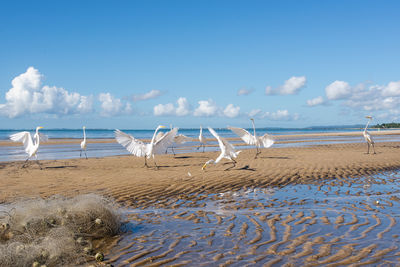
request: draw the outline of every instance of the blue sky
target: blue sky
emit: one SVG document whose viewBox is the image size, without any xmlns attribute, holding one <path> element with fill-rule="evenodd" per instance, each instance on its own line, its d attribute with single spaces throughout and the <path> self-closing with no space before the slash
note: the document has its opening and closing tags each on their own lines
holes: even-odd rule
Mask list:
<svg viewBox="0 0 400 267">
<path fill-rule="evenodd" d="M 337 125 L 365 123 L 364 115 L 373 115 L 375 123 L 400 121 L 400 34 L 399 1 L 230 1 L 1 1 L 0 7 L 0 128 L 32 128 L 39 125 L 49 128 L 78 128 L 84 125 L 90 128 L 153 128 L 159 124 L 171 124 L 181 127 L 197 127 L 201 124 L 216 127 L 230 125 L 250 127 L 249 117 L 255 117 L 257 127 L 302 127 L 316 125 Z"/>
</svg>

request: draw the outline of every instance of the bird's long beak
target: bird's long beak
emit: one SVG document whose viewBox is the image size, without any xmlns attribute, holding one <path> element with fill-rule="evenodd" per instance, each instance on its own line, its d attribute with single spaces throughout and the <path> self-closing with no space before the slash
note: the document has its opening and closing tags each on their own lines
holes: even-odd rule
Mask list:
<svg viewBox="0 0 400 267">
<path fill-rule="evenodd" d="M 45 127 L 40 126 L 37 128 L 41 129 Z"/>
<path fill-rule="evenodd" d="M 164 126 L 160 125 L 159 128 L 166 128 L 168 127 Z"/>
<path fill-rule="evenodd" d="M 202 167 L 202 171 L 203 170 L 206 168 L 207 164 L 206 162 Z"/>
<path fill-rule="evenodd" d="M 370 119 L 372 119 L 372 116 L 365 116 L 365 118 Z"/>
</svg>

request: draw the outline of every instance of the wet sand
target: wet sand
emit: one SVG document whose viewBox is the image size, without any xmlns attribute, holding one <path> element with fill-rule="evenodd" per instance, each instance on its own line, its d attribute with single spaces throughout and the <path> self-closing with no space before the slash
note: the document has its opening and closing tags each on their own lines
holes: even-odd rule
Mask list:
<svg viewBox="0 0 400 267">
<path fill-rule="evenodd" d="M 133 233 L 116 239 L 109 246 L 107 261 L 117 265 L 150 266 L 169 265 L 240 266 L 256 264 L 263 266 L 287 264 L 318 266 L 358 265 L 395 266 L 400 263 L 400 233 L 397 229 L 400 194 L 398 174 L 388 175 L 383 178 L 370 176 L 400 169 L 400 142 L 381 142 L 376 145 L 377 154 L 366 154 L 366 144 L 357 143 L 262 149 L 262 154 L 254 160 L 255 149 L 245 150 L 238 156 L 238 165 L 228 170 L 232 165 L 226 161 L 207 167 L 204 171 L 200 168 L 208 159 L 217 157 L 219 152 L 193 153 L 155 156 L 160 169 L 143 167 L 144 159 L 131 156 L 45 161 L 40 162 L 42 169 L 34 162 L 22 169 L 23 162 L 0 163 L 0 202 L 10 202 L 22 197 L 47 197 L 56 194 L 71 196 L 87 193 L 95 193 L 112 197 L 132 211 L 126 216 Z M 264 190 L 262 195 L 254 196 L 256 190 Z M 270 195 L 269 190 L 277 191 Z"/>
</svg>

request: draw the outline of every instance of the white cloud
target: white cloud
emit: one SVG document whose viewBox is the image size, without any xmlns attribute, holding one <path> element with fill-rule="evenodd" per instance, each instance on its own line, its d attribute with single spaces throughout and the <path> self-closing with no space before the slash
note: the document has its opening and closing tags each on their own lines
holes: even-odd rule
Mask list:
<svg viewBox="0 0 400 267">
<path fill-rule="evenodd" d="M 400 96 L 400 81 L 396 81 L 398 82 L 389 82 L 389 84 L 383 89 L 382 94 L 384 96 Z"/>
<path fill-rule="evenodd" d="M 132 108 L 130 103 L 125 103 L 125 104 L 118 98 L 116 98 L 109 93 L 101 93 L 98 98 L 101 103 L 101 112 L 100 114 L 105 117 L 108 117 L 122 115 L 131 114 L 132 112 Z"/>
<path fill-rule="evenodd" d="M 341 81 L 335 81 L 327 86 L 325 89 L 326 95 L 329 100 L 332 100 L 343 99 L 351 95 L 351 87 L 347 82 Z"/>
<path fill-rule="evenodd" d="M 242 88 L 238 90 L 237 94 L 238 96 L 247 95 L 251 94 L 254 90 L 255 89 L 250 89 Z"/>
<path fill-rule="evenodd" d="M 248 114 L 249 117 L 256 117 L 262 119 L 267 119 L 275 121 L 289 121 L 298 120 L 300 116 L 297 113 L 293 114 L 289 114 L 291 113 L 287 110 L 278 110 L 274 112 L 268 112 L 270 111 L 264 112 L 259 109 L 252 109 Z"/>
<path fill-rule="evenodd" d="M 43 77 L 38 70 L 33 67 L 29 67 L 26 72 L 19 75 L 12 80 L 12 87 L 6 94 L 6 103 L 0 105 L 0 114 L 12 118 L 27 114 L 44 113 L 58 115 L 62 115 L 86 113 L 92 111 L 93 97 L 80 95 L 79 93 L 73 92 L 69 92 L 65 89 L 53 86 L 42 86 Z"/>
<path fill-rule="evenodd" d="M 162 95 L 162 92 L 159 90 L 152 90 L 144 94 L 137 95 L 133 95 L 133 101 L 140 101 L 144 100 L 153 99 L 158 97 Z"/>
<path fill-rule="evenodd" d="M 200 116 L 207 117 L 212 116 L 217 114 L 218 108 L 215 102 L 211 99 L 207 100 L 204 100 L 198 101 L 199 106 L 196 108 L 193 114 L 195 115 L 193 116 Z"/>
<path fill-rule="evenodd" d="M 305 87 L 307 80 L 305 76 L 294 76 L 285 81 L 283 85 L 279 87 L 274 89 L 271 86 L 267 86 L 265 92 L 266 95 L 290 95 L 297 94 L 300 90 L 301 88 Z"/>
<path fill-rule="evenodd" d="M 224 110 L 223 113 L 226 117 L 233 118 L 237 117 L 238 116 L 240 111 L 240 107 L 238 106 L 235 107 L 233 104 L 229 104 Z"/>
<path fill-rule="evenodd" d="M 169 116 L 173 115 L 180 116 L 184 116 L 189 115 L 191 108 L 189 103 L 185 97 L 180 97 L 177 101 L 177 107 L 176 107 L 171 103 L 163 104 L 159 104 L 155 106 L 154 105 L 153 112 L 156 117 L 157 116 Z"/>
<path fill-rule="evenodd" d="M 255 109 L 251 110 L 248 114 L 249 117 L 254 117 L 261 113 L 263 111 L 260 109 Z"/>
<path fill-rule="evenodd" d="M 321 96 L 308 100 L 307 101 L 307 105 L 310 106 L 310 107 L 324 104 L 324 100 L 322 96 Z"/>
</svg>

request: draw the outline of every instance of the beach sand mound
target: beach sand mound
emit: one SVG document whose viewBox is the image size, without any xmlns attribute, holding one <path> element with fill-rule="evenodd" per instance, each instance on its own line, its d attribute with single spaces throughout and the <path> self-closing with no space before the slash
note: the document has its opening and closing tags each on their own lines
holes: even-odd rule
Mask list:
<svg viewBox="0 0 400 267">
<path fill-rule="evenodd" d="M 81 264 L 93 259 L 93 242 L 98 239 L 112 236 L 118 233 L 121 223 L 121 216 L 112 201 L 97 195 L 89 194 L 68 198 L 57 196 L 47 199 L 28 199 L 12 203 L 7 210 L 0 213 L 0 258 L 1 266 L 32 266 L 35 262 L 49 266 L 59 266 Z"/>
</svg>

